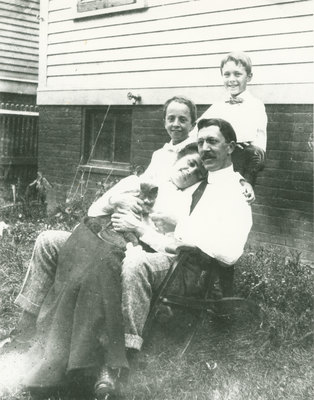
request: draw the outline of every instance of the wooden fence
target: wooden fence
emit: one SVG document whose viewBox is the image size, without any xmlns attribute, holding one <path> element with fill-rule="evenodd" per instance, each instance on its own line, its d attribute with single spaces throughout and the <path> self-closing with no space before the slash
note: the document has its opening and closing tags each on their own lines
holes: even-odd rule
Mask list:
<svg viewBox="0 0 314 400">
<path fill-rule="evenodd" d="M 18 184 L 22 186 L 26 185 L 36 177 L 37 167 L 37 153 L 38 131 L 38 112 L 36 106 L 28 105 L 1 103 L 0 106 L 0 186 L 4 187 L 9 184 Z"/>
</svg>

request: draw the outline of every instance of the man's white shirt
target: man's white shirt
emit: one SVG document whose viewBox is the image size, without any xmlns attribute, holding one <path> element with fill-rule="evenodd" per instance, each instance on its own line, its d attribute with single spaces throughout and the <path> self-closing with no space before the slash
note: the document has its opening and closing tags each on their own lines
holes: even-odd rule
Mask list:
<svg viewBox="0 0 314 400">
<path fill-rule="evenodd" d="M 242 193 L 238 177 L 234 172 L 232 165 L 230 167 L 213 172 L 209 172 L 208 177 L 208 183 L 202 196 L 191 214 L 180 220 L 177 225 L 174 235 L 176 238 L 199 247 L 203 252 L 216 259 L 230 265 L 235 263 L 242 254 L 246 242 L 252 225 L 252 217 L 251 208 L 246 201 Z"/>
<path fill-rule="evenodd" d="M 185 215 L 179 220 L 174 233 L 174 238 L 198 247 L 204 252 L 210 256 L 229 265 L 234 264 L 242 254 L 246 242 L 252 225 L 252 216 L 251 209 L 244 197 L 239 179 L 239 175 L 233 171 L 233 166 L 213 172 L 209 172 L 208 177 L 208 183 L 202 196 L 190 216 L 189 213 L 190 208 L 185 206 Z M 142 241 L 148 244 L 157 251 L 162 252 L 166 252 L 166 247 L 170 245 L 173 241 L 173 237 L 162 235 L 149 228 L 141 238 Z M 191 205 L 192 193 L 189 191 L 182 191 L 182 196 L 186 196 Z M 193 186 L 193 191 L 198 187 L 199 183 Z"/>
</svg>

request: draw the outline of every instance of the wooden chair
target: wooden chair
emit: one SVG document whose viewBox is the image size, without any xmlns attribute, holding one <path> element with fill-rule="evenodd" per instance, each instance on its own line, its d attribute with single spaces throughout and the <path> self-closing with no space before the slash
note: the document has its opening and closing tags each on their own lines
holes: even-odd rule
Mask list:
<svg viewBox="0 0 314 400">
<path fill-rule="evenodd" d="M 234 266 L 223 266 L 196 247 L 184 246 L 178 248 L 178 254 L 166 275 L 158 290 L 152 299 L 150 312 L 147 319 L 144 330 L 144 337 L 147 337 L 151 330 L 151 326 L 157 315 L 162 305 L 173 307 L 180 307 L 187 310 L 196 311 L 197 320 L 192 331 L 188 336 L 183 349 L 181 352 L 181 357 L 186 352 L 196 334 L 201 323 L 208 313 L 219 315 L 223 315 L 230 311 L 235 307 L 245 307 L 248 311 L 256 313 L 258 311 L 256 304 L 243 298 L 232 296 L 232 288 L 233 282 Z M 200 270 L 204 271 L 202 288 L 199 293 L 195 296 L 178 295 L 169 293 L 168 290 L 177 277 L 183 267 L 185 269 L 185 264 L 191 257 L 198 263 L 202 264 Z M 223 297 L 219 299 L 212 298 L 215 283 L 219 277 Z"/>
</svg>

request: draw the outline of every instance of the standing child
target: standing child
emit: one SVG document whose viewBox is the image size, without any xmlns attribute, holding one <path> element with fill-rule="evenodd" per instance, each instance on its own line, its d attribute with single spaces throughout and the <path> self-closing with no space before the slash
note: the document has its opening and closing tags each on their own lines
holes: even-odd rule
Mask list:
<svg viewBox="0 0 314 400">
<path fill-rule="evenodd" d="M 157 150 L 153 153 L 151 161 L 144 174 L 148 179 L 158 184 L 165 182 L 169 179 L 169 171 L 176 161 L 178 153 L 186 146 L 189 134 L 195 123 L 197 115 L 196 105 L 189 99 L 182 96 L 174 96 L 165 102 L 163 109 L 164 126 L 171 139 L 170 143 L 166 143 L 161 149 Z"/>
<path fill-rule="evenodd" d="M 237 140 L 237 146 L 232 155 L 232 159 L 235 171 L 239 171 L 244 178 L 254 186 L 257 174 L 263 168 L 265 157 L 267 136 L 266 131 L 267 121 L 267 117 L 264 104 L 247 90 L 247 84 L 252 80 L 252 63 L 250 57 L 243 52 L 231 52 L 224 57 L 221 62 L 220 69 L 226 91 L 226 97 L 221 101 L 213 103 L 211 107 L 199 118 L 220 118 L 230 122 L 236 132 Z"/>
</svg>

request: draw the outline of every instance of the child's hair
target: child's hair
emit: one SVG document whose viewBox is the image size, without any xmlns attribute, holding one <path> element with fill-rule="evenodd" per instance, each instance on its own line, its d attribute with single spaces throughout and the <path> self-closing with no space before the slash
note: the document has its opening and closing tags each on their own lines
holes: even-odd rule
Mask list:
<svg viewBox="0 0 314 400">
<path fill-rule="evenodd" d="M 237 65 L 240 64 L 245 68 L 247 75 L 251 75 L 252 73 L 252 62 L 250 58 L 246 53 L 242 52 L 232 52 L 228 54 L 222 59 L 220 66 L 220 69 L 221 73 L 224 66 L 227 62 L 232 61 Z"/>
<path fill-rule="evenodd" d="M 191 100 L 183 96 L 174 96 L 166 101 L 163 107 L 163 117 L 165 120 L 167 109 L 168 107 L 171 102 L 175 102 L 179 103 L 184 104 L 188 107 L 190 111 L 191 119 L 192 124 L 194 124 L 197 118 L 197 109 L 195 103 Z"/>
</svg>

